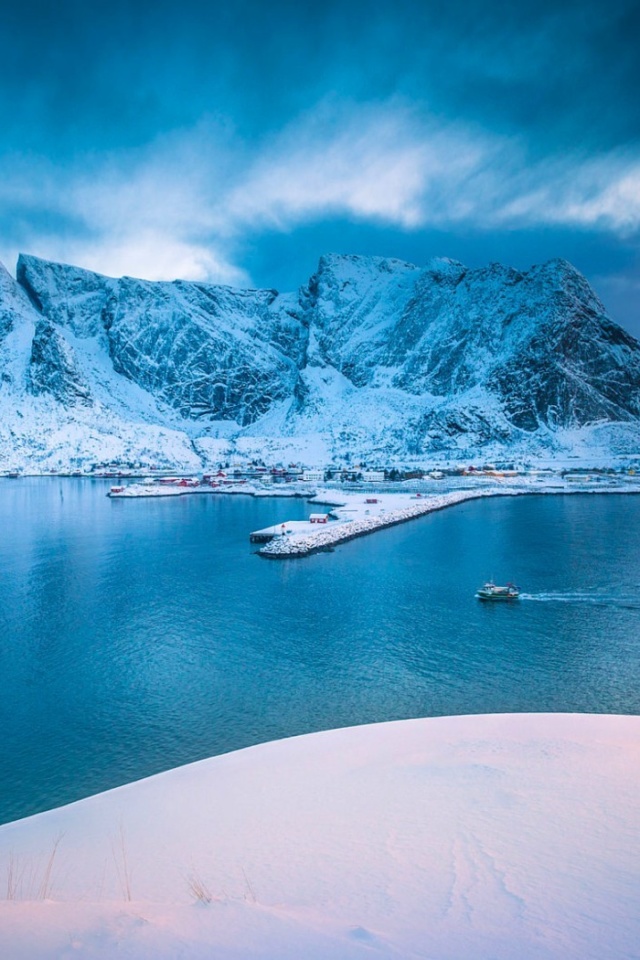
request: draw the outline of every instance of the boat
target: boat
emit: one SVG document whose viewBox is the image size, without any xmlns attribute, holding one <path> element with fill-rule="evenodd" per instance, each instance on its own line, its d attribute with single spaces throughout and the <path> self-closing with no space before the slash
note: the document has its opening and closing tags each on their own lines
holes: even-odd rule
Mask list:
<svg viewBox="0 0 640 960">
<path fill-rule="evenodd" d="M 499 586 L 491 582 L 486 582 L 476 593 L 477 598 L 484 601 L 497 601 L 514 600 L 518 599 L 520 594 L 518 589 L 514 584 L 509 583 L 504 586 Z"/>
</svg>

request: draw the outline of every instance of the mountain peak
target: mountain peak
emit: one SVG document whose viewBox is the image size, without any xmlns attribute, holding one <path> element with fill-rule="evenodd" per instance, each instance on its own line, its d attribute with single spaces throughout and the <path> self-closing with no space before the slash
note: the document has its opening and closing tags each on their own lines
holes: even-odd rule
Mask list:
<svg viewBox="0 0 640 960">
<path fill-rule="evenodd" d="M 341 254 L 331 253 L 320 257 L 316 275 L 327 273 L 333 273 L 343 276 L 351 274 L 374 273 L 387 273 L 413 271 L 420 269 L 418 266 L 398 259 L 384 257 L 353 254 Z"/>
</svg>

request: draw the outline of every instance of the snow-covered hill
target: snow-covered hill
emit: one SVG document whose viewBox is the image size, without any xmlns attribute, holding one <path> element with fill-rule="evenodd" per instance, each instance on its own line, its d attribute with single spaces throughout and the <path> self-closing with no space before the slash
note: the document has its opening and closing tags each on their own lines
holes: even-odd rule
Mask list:
<svg viewBox="0 0 640 960">
<path fill-rule="evenodd" d="M 330 731 L 263 744 L 176 769 L 0 828 L 0 855 L 5 889 L 0 904 L 0 955 L 8 960 L 174 960 L 179 957 L 194 960 L 455 960 L 637 960 L 639 943 L 640 835 L 637 826 L 637 765 L 640 760 L 640 717 L 554 714 L 514 714 L 416 719 Z"/>
<path fill-rule="evenodd" d="M 475 271 L 443 258 L 420 267 L 390 259 L 349 256 L 323 256 L 316 274 L 294 295 L 270 290 L 244 290 L 193 282 L 156 283 L 126 278 L 117 280 L 72 267 L 21 255 L 15 282 L 5 270 L 0 276 L 0 465 L 41 469 L 112 459 L 196 467 L 236 451 L 247 455 L 296 456 L 312 463 L 346 455 L 386 461 L 562 454 L 604 456 L 640 450 L 640 344 L 611 320 L 584 278 L 568 263 L 558 259 L 523 272 L 496 264 Z"/>
</svg>

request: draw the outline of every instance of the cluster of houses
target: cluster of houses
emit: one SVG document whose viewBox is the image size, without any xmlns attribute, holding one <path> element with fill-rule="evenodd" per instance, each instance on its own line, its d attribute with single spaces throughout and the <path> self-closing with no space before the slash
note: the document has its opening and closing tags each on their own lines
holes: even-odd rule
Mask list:
<svg viewBox="0 0 640 960">
<path fill-rule="evenodd" d="M 297 463 L 269 466 L 259 461 L 249 462 L 228 462 L 220 465 L 216 472 L 204 474 L 203 483 L 216 483 L 247 481 L 265 484 L 298 482 L 319 483 L 327 481 L 350 483 L 377 483 L 418 479 L 441 479 L 446 475 L 461 475 L 486 474 L 497 469 L 494 465 L 459 467 L 446 470 L 430 469 L 371 468 L 363 464 L 349 466 L 330 464 L 324 467 L 307 468 Z M 90 476 L 98 478 L 123 479 L 129 477 L 154 475 L 159 481 L 169 483 L 184 479 L 168 476 L 169 470 L 153 464 L 149 465 L 130 462 L 123 462 L 95 463 L 90 469 L 65 471 L 73 476 Z M 511 470 L 501 470 L 499 474 L 507 476 L 516 474 Z M 51 470 L 52 475 L 61 471 Z"/>
<path fill-rule="evenodd" d="M 465 465 L 451 465 L 440 468 L 408 468 L 371 466 L 364 463 L 354 464 L 328 464 L 322 467 L 306 467 L 299 463 L 269 465 L 260 460 L 221 463 L 215 472 L 206 473 L 200 482 L 218 484 L 247 482 L 264 484 L 279 483 L 321 483 L 326 482 L 376 484 L 388 481 L 397 482 L 428 479 L 439 480 L 449 476 L 475 476 L 512 477 L 522 474 L 534 474 L 541 471 L 508 463 L 484 463 Z M 170 476 L 170 468 L 130 461 L 95 462 L 90 468 L 61 470 L 51 469 L 48 473 L 55 475 L 119 479 L 150 476 L 163 483 L 188 482 L 190 478 Z M 593 475 L 615 472 L 634 473 L 633 466 L 628 464 L 618 468 L 582 470 L 578 468 L 567 470 L 548 470 L 578 477 L 588 472 Z M 10 468 L 0 471 L 0 475 L 17 478 L 22 474 L 20 470 Z"/>
</svg>

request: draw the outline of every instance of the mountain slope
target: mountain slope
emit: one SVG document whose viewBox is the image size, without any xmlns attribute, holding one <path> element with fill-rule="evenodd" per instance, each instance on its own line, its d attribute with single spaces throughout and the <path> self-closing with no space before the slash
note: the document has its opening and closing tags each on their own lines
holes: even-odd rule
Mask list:
<svg viewBox="0 0 640 960">
<path fill-rule="evenodd" d="M 295 315 L 295 301 L 268 290 L 255 291 L 179 281 L 172 283 L 150 282 L 125 278 L 114 280 L 86 271 L 21 256 L 18 263 L 17 277 L 36 307 L 63 329 L 69 329 L 79 338 L 96 338 L 110 356 L 115 371 L 176 409 L 183 417 L 195 419 L 203 416 L 249 424 L 293 391 L 304 352 L 305 329 Z"/>
<path fill-rule="evenodd" d="M 450 260 L 433 261 L 422 270 L 395 261 L 325 257 L 309 287 L 312 316 L 321 333 L 319 343 L 326 362 L 336 367 L 358 386 L 388 384 L 419 396 L 455 397 L 481 385 L 496 393 L 513 425 L 534 431 L 539 426 L 578 426 L 595 419 L 626 420 L 640 416 L 640 355 L 637 342 L 609 320 L 584 278 L 567 261 L 555 260 L 524 273 L 496 264 L 473 272 Z"/>
</svg>

